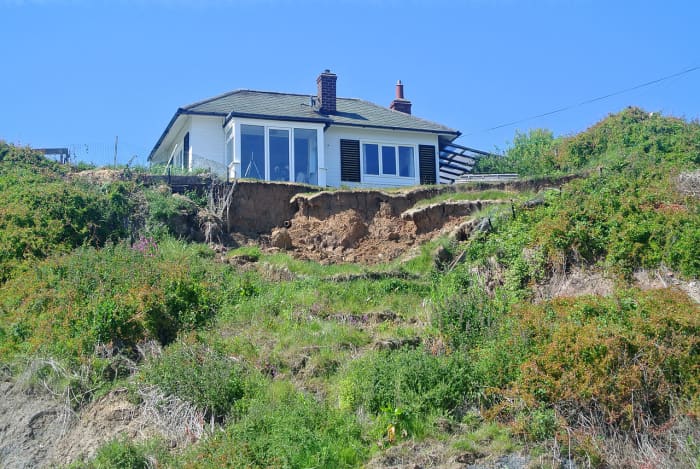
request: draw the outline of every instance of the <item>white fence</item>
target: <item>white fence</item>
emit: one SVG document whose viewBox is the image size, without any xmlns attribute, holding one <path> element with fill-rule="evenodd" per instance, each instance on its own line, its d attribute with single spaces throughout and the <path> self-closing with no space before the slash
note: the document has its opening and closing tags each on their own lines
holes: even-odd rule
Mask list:
<svg viewBox="0 0 700 469">
<path fill-rule="evenodd" d="M 518 174 L 512 173 L 504 173 L 500 174 L 465 174 L 457 178 L 453 183 L 480 182 L 504 182 L 518 180 L 519 177 Z"/>
</svg>

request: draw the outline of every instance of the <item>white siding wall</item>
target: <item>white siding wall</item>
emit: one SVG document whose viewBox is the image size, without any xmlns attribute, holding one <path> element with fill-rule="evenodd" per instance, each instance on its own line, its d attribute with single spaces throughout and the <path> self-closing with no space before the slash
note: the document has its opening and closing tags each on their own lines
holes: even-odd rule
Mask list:
<svg viewBox="0 0 700 469">
<path fill-rule="evenodd" d="M 208 169 L 222 177 L 226 177 L 226 168 L 224 162 L 224 154 L 225 148 L 224 131 L 222 127 L 223 121 L 222 117 L 192 115 L 191 118 L 191 124 L 189 129 L 190 135 L 190 152 L 191 150 L 189 169 L 192 170 L 203 168 Z"/>
<path fill-rule="evenodd" d="M 418 162 L 418 145 L 434 145 L 436 152 L 436 167 L 437 169 L 438 136 L 434 134 L 405 131 L 398 131 L 332 126 L 325 133 L 325 159 L 327 170 L 326 185 L 333 187 L 341 186 L 340 155 L 340 139 L 358 140 L 362 143 L 364 142 L 409 145 L 415 145 L 414 156 L 415 178 L 365 175 L 361 170 L 361 184 L 341 182 L 346 185 L 361 187 L 390 187 L 418 185 L 420 181 Z"/>
</svg>

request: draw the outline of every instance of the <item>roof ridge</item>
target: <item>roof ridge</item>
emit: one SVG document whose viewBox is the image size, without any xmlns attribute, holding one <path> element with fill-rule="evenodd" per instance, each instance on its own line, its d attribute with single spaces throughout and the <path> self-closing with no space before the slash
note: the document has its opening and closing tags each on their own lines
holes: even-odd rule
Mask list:
<svg viewBox="0 0 700 469">
<path fill-rule="evenodd" d="M 403 115 L 421 122 L 435 126 L 441 127 L 448 130 L 455 132 L 459 132 L 457 130 L 439 123 L 410 114 L 405 113 L 386 107 L 377 104 L 367 100 L 360 98 L 350 98 L 373 106 L 396 113 Z"/>
<path fill-rule="evenodd" d="M 297 96 L 304 96 L 302 97 L 315 96 L 311 94 L 293 93 L 280 92 L 261 90 L 250 89 L 244 88 L 240 88 L 227 92 L 202 100 L 183 106 L 182 109 L 188 110 L 195 107 L 205 104 L 239 93 L 244 92 L 261 93 L 278 95 Z"/>
</svg>

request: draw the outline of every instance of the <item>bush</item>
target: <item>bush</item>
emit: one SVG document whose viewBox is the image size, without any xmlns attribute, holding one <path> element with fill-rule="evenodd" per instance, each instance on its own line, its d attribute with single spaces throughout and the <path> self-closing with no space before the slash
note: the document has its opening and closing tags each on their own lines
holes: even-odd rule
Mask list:
<svg viewBox="0 0 700 469">
<path fill-rule="evenodd" d="M 147 234 L 157 239 L 161 239 L 170 236 L 188 239 L 194 237 L 197 230 L 196 216 L 198 209 L 196 203 L 186 197 L 177 194 L 173 195 L 169 190 L 156 189 L 143 191 L 147 202 L 148 213 L 145 222 L 145 229 Z"/>
<path fill-rule="evenodd" d="M 208 416 L 212 415 L 220 421 L 229 414 L 234 404 L 244 396 L 246 370 L 229 358 L 202 345 L 177 342 L 166 348 L 161 357 L 152 361 L 143 370 L 143 379 L 160 387 L 165 393 L 174 395 L 195 405 L 204 410 Z"/>
<path fill-rule="evenodd" d="M 650 292 L 626 294 L 612 298 L 559 299 L 539 305 L 522 305 L 515 309 L 516 326 L 502 332 L 517 338 L 512 350 L 525 350 L 525 356 L 520 367 L 520 373 L 505 393 L 529 408 L 537 408 L 543 405 L 554 409 L 571 425 L 577 425 L 579 417 L 584 415 L 605 427 L 626 431 L 664 424 L 669 418 L 672 407 L 682 401 L 697 401 L 700 397 L 700 309 L 682 293 L 670 290 L 659 290 Z"/>
<path fill-rule="evenodd" d="M 315 467 L 342 468 L 357 467 L 366 456 L 365 443 L 362 439 L 361 428 L 352 416 L 319 403 L 312 397 L 296 391 L 291 384 L 273 383 L 265 394 L 245 399 L 239 405 L 239 418 L 222 432 L 203 442 L 185 457 L 185 464 L 199 467 L 300 468 Z"/>
<path fill-rule="evenodd" d="M 166 465 L 171 462 L 172 458 L 168 453 L 166 447 L 162 441 L 156 439 L 138 443 L 130 441 L 127 437 L 123 436 L 114 439 L 106 443 L 99 448 L 95 456 L 91 460 L 84 462 L 81 461 L 75 462 L 68 466 L 69 469 L 144 469 L 156 467 L 160 467 L 160 464 Z"/>
<path fill-rule="evenodd" d="M 483 286 L 479 285 L 477 279 L 462 268 L 458 268 L 449 274 L 443 277 L 437 282 L 433 295 L 434 303 L 433 324 L 445 337 L 451 346 L 456 349 L 464 347 L 470 348 L 489 337 L 497 322 L 504 312 L 504 301 L 491 298 L 485 292 Z"/>
<path fill-rule="evenodd" d="M 382 413 L 388 408 L 392 413 L 396 408 L 418 417 L 437 412 L 447 414 L 456 412 L 461 405 L 473 398 L 477 387 L 471 365 L 462 354 L 456 353 L 446 356 L 435 356 L 423 350 L 405 350 L 374 352 L 353 361 L 339 385 L 339 396 L 341 408 L 356 410 L 360 408 L 375 415 Z"/>
<path fill-rule="evenodd" d="M 126 439 L 115 440 L 101 447 L 98 451 L 93 461 L 87 466 L 102 469 L 148 469 L 150 465 L 143 448 Z"/>
<path fill-rule="evenodd" d="M 55 252 L 64 253 L 83 245 L 101 246 L 108 241 L 114 241 L 126 237 L 131 206 L 128 195 L 129 188 L 121 182 L 103 188 L 65 179 L 66 167 L 59 165 L 28 149 L 20 149 L 0 141 L 0 204 L 3 208 L 0 215 L 0 283 L 5 282 L 24 264 L 37 259 L 42 259 Z"/>
<path fill-rule="evenodd" d="M 108 246 L 100 250 L 81 248 L 71 254 L 38 263 L 5 284 L 0 291 L 0 321 L 5 332 L 0 335 L 0 353 L 8 358 L 19 353 L 40 353 L 56 357 L 90 359 L 98 346 L 105 346 L 114 351 L 134 355 L 136 345 L 141 341 L 155 339 L 165 345 L 173 341 L 180 331 L 198 328 L 206 324 L 217 310 L 219 300 L 207 277 L 218 270 L 217 266 L 207 263 L 196 254 L 196 248 L 177 242 L 179 248 L 164 252 L 159 246 L 145 251 L 123 244 Z"/>
</svg>

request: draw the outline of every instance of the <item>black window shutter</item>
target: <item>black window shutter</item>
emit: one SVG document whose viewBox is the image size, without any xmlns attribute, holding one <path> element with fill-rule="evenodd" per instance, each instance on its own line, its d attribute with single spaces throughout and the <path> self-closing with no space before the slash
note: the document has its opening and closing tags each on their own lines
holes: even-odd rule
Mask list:
<svg viewBox="0 0 700 469">
<path fill-rule="evenodd" d="M 341 172 L 341 181 L 354 182 L 361 182 L 360 169 L 360 142 L 357 140 L 350 140 L 340 139 L 340 146 Z"/>
<path fill-rule="evenodd" d="M 436 174 L 435 151 L 435 147 L 431 145 L 419 145 L 419 162 L 420 184 L 426 185 L 431 184 L 436 184 L 437 182 Z"/>
</svg>

